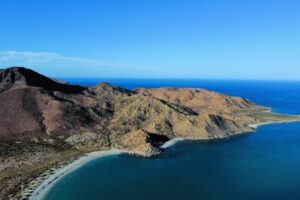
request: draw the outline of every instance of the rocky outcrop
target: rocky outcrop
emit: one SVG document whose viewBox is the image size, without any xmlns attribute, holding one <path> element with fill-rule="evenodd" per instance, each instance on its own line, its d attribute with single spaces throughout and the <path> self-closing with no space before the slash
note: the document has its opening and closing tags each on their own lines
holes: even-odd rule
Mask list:
<svg viewBox="0 0 300 200">
<path fill-rule="evenodd" d="M 124 135 L 119 139 L 119 143 L 120 147 L 126 150 L 127 152 L 138 155 L 143 155 L 148 157 L 160 154 L 161 152 L 159 148 L 153 146 L 151 142 L 151 138 L 149 134 L 148 134 L 142 130 L 138 130 L 136 131 L 132 131 Z"/>
</svg>

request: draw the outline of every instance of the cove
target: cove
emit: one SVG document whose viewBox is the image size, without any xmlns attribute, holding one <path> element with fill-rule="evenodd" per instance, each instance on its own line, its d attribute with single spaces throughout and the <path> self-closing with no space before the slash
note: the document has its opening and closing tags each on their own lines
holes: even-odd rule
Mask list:
<svg viewBox="0 0 300 200">
<path fill-rule="evenodd" d="M 300 199 L 300 150 L 299 146 L 300 140 L 300 122 L 273 124 L 259 127 L 256 132 L 225 139 L 212 141 L 182 141 L 166 149 L 161 156 L 150 159 L 131 156 L 124 154 L 105 157 L 91 161 L 61 179 L 54 186 L 43 199 L 47 200 L 77 200 L 82 199 L 101 200 L 117 200 L 128 199 L 133 200 L 172 199 L 176 200 L 189 199 L 209 199 L 214 200 L 231 199 Z"/>
</svg>

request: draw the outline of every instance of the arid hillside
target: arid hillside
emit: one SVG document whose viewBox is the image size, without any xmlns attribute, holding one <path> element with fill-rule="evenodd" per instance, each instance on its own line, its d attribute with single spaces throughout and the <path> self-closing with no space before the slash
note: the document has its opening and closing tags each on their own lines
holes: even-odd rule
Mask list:
<svg viewBox="0 0 300 200">
<path fill-rule="evenodd" d="M 297 120 L 296 116 L 279 115 L 268 112 L 268 108 L 262 107 L 245 99 L 237 97 L 232 97 L 202 89 L 188 89 L 169 88 L 149 89 L 141 88 L 133 91 L 110 85 L 109 83 L 102 83 L 90 88 L 55 81 L 29 69 L 17 67 L 0 70 L 0 162 L 0 184 L 7 187 L 1 187 L 0 199 L 12 199 L 17 198 L 22 187 L 32 179 L 47 169 L 60 163 L 74 158 L 87 152 L 115 148 L 124 150 L 130 153 L 145 156 L 153 156 L 161 153 L 160 146 L 167 141 L 178 137 L 192 139 L 210 139 L 227 137 L 235 134 L 248 132 L 254 129 L 248 125 L 255 123 Z"/>
</svg>

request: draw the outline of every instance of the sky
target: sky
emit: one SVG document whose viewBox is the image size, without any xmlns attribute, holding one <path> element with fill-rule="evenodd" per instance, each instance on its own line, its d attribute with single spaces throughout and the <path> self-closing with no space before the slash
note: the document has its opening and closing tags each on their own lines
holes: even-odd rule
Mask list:
<svg viewBox="0 0 300 200">
<path fill-rule="evenodd" d="M 0 0 L 0 68 L 5 68 L 11 66 L 24 66 L 52 77 L 99 77 L 122 78 L 169 78 L 198 79 L 236 79 L 259 80 L 300 80 L 300 0 L 294 0 L 25 0 Z"/>
</svg>

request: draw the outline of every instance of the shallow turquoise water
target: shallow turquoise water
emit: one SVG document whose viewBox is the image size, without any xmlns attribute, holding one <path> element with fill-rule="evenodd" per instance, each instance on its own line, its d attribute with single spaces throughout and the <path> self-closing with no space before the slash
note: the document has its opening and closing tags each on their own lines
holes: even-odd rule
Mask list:
<svg viewBox="0 0 300 200">
<path fill-rule="evenodd" d="M 163 155 L 152 159 L 147 159 L 124 155 L 111 156 L 97 159 L 90 162 L 66 176 L 54 186 L 45 199 L 50 200 L 77 200 L 81 199 L 102 200 L 163 200 L 167 199 L 178 200 L 228 200 L 252 199 L 261 200 L 296 200 L 300 199 L 300 122 L 276 124 L 259 127 L 255 133 L 247 134 L 221 140 L 211 141 L 184 141 L 166 149 Z M 300 113 L 300 84 L 293 83 L 284 85 L 276 88 L 269 85 L 256 83 L 256 93 L 252 93 L 250 86 L 241 84 L 238 86 L 233 84 L 230 91 L 229 86 L 214 85 L 235 95 L 242 93 L 245 97 L 263 102 L 282 112 L 291 113 Z"/>
</svg>

